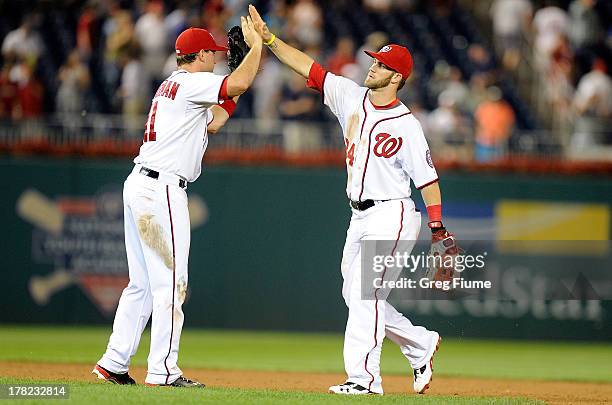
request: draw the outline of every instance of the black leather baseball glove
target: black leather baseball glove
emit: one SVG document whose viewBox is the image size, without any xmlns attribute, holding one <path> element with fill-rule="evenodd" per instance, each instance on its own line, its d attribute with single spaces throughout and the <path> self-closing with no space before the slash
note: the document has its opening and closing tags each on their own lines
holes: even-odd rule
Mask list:
<svg viewBox="0 0 612 405">
<path fill-rule="evenodd" d="M 228 67 L 232 73 L 240 64 L 246 55 L 249 51 L 249 48 L 244 39 L 241 27 L 239 26 L 233 26 L 228 32 L 228 46 L 229 50 L 227 51 L 228 61 Z"/>
</svg>

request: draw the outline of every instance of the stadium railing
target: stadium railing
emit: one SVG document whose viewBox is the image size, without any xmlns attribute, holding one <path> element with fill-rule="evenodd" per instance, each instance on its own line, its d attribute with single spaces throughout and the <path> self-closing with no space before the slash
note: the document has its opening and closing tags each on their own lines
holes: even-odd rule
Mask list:
<svg viewBox="0 0 612 405">
<path fill-rule="evenodd" d="M 219 134 L 209 136 L 209 144 L 205 159 L 207 164 L 229 163 L 234 164 L 273 164 L 307 166 L 343 166 L 345 161 L 345 145 L 336 122 L 312 122 L 251 119 L 231 119 Z M 119 115 L 86 114 L 69 116 L 53 115 L 41 119 L 16 121 L 0 121 L 0 154 L 25 155 L 129 157 L 134 157 L 143 141 L 143 127 L 146 117 L 127 117 Z M 461 144 L 450 145 L 431 139 L 432 153 L 439 169 L 497 170 L 512 171 L 573 173 L 578 172 L 612 174 L 612 147 L 601 145 L 574 151 L 570 145 L 563 145 L 550 130 L 514 132 L 507 146 L 494 161 L 480 162 L 475 159 L 473 139 L 467 139 Z M 446 153 L 450 151 L 461 151 L 461 153 Z"/>
</svg>

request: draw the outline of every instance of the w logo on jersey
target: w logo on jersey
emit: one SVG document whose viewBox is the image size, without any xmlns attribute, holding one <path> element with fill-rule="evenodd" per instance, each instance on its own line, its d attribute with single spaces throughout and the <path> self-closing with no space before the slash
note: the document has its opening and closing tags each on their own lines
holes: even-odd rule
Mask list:
<svg viewBox="0 0 612 405">
<path fill-rule="evenodd" d="M 384 133 L 380 133 L 375 136 L 376 143 L 373 150 L 375 155 L 379 157 L 389 158 L 396 154 L 400 150 L 403 141 L 402 138 L 392 138 L 390 134 Z"/>
</svg>

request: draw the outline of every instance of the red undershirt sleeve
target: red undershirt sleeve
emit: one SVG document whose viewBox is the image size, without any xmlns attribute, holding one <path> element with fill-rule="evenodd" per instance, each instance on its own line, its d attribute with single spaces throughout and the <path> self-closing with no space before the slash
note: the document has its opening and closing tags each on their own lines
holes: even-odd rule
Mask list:
<svg viewBox="0 0 612 405">
<path fill-rule="evenodd" d="M 227 100 L 231 99 L 227 94 L 227 82 L 229 75 L 224 78 L 220 87 L 219 94 L 219 102 L 221 102 L 223 100 Z"/>
<path fill-rule="evenodd" d="M 317 90 L 322 93 L 324 92 L 324 86 L 325 78 L 328 72 L 324 69 L 323 69 L 321 65 L 316 62 L 314 62 L 311 67 L 309 73 L 307 84 L 308 87 Z"/>
</svg>

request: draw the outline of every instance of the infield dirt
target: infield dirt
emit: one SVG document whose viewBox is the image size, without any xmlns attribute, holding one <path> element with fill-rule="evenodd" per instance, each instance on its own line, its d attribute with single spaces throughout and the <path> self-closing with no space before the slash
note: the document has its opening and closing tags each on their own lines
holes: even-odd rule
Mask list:
<svg viewBox="0 0 612 405">
<path fill-rule="evenodd" d="M 543 400 L 551 404 L 602 404 L 612 402 L 612 383 L 596 383 L 499 379 L 466 378 L 435 376 L 427 395 L 495 397 L 524 397 Z M 213 387 L 261 389 L 269 389 L 286 391 L 326 392 L 328 386 L 344 381 L 344 376 L 339 374 L 227 370 L 195 369 L 182 369 L 186 377 L 199 380 Z M 95 381 L 95 377 L 90 374 L 93 365 L 66 363 L 47 363 L 0 361 L 0 375 L 7 377 L 25 377 L 43 380 L 86 381 Z M 411 376 L 383 375 L 385 392 L 389 394 L 404 393 L 413 396 Z M 133 367 L 129 373 L 139 382 L 143 382 L 146 372 L 145 367 Z"/>
</svg>

